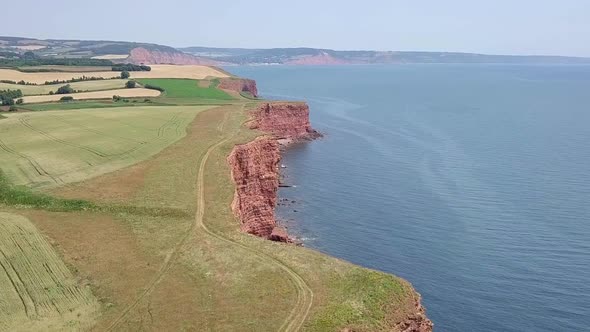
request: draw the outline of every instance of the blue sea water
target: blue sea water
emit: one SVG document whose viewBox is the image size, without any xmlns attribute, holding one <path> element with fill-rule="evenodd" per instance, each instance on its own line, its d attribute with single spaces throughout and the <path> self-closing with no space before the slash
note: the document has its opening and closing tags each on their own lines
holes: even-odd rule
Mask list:
<svg viewBox="0 0 590 332">
<path fill-rule="evenodd" d="M 279 214 L 291 233 L 303 238 L 305 245 L 364 266 L 396 274 L 410 281 L 420 293 L 436 331 L 590 331 L 590 136 L 590 67 L 578 66 L 452 65 L 392 65 L 388 66 L 281 67 L 236 67 L 228 69 L 238 75 L 256 79 L 263 96 L 270 98 L 305 100 L 310 104 L 312 125 L 327 136 L 319 141 L 293 146 L 284 155 L 286 181 L 297 187 L 281 189 L 280 196 L 297 202 L 279 208 Z"/>
</svg>

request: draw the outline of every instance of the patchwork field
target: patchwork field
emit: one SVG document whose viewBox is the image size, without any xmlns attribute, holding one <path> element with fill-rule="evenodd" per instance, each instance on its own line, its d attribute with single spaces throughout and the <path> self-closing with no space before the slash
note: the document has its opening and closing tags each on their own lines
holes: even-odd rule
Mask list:
<svg viewBox="0 0 590 332">
<path fill-rule="evenodd" d="M 69 329 L 79 330 L 88 329 L 93 326 L 100 312 L 100 307 L 98 302 L 91 292 L 90 287 L 82 285 L 69 270 L 43 236 L 27 218 L 13 214 L 0 212 L 0 272 L 0 331 L 64 330 Z"/>
<path fill-rule="evenodd" d="M 114 79 L 112 80 L 82 81 L 82 82 L 67 83 L 75 90 L 88 91 L 110 90 L 117 89 L 121 89 L 125 87 L 125 83 L 129 80 L 123 79 Z M 42 85 L 24 85 L 5 83 L 0 83 L 0 90 L 21 90 L 25 96 L 36 95 L 48 95 L 51 91 L 55 92 L 57 89 L 66 84 Z"/>
<path fill-rule="evenodd" d="M 110 99 L 115 95 L 126 98 L 139 97 L 158 97 L 162 92 L 153 89 L 137 88 L 133 88 L 129 89 L 125 88 L 124 89 L 104 90 L 101 91 L 85 92 L 70 94 L 39 95 L 33 96 L 26 96 L 22 98 L 25 103 L 38 103 L 58 101 L 65 96 L 70 96 L 77 100 L 92 99 Z"/>
<path fill-rule="evenodd" d="M 46 112 L 33 114 L 27 113 L 7 114 L 7 119 L 0 121 L 0 167 L 12 182 L 36 187 L 53 186 L 80 180 L 128 166 L 153 155 L 185 135 L 185 128 L 192 120 L 196 114 L 208 108 L 203 106 L 167 107 L 152 106 L 148 107 L 128 107 Z"/>
<path fill-rule="evenodd" d="M 203 79 L 207 77 L 226 77 L 230 76 L 223 72 L 211 67 L 195 65 L 184 66 L 170 65 L 151 65 L 151 71 L 130 72 L 132 78 L 176 78 L 199 79 Z M 50 72 L 28 73 L 10 69 L 0 69 L 0 79 L 5 80 L 19 81 L 23 80 L 31 83 L 42 84 L 47 81 L 62 80 L 68 80 L 81 77 L 83 75 L 88 77 L 117 78 L 120 72 L 105 71 L 75 72 Z"/>
</svg>

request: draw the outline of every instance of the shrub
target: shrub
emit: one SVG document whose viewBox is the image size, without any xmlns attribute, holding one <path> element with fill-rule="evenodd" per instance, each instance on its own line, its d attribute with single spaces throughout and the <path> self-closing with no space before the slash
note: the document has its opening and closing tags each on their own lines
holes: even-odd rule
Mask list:
<svg viewBox="0 0 590 332">
<path fill-rule="evenodd" d="M 130 81 L 127 81 L 125 86 L 127 87 L 125 88 L 135 88 L 136 86 L 136 82 L 133 80 L 129 80 Z"/>
<path fill-rule="evenodd" d="M 22 102 L 24 102 L 22 98 L 20 98 L 16 100 L 16 104 L 19 105 L 24 103 Z"/>
<path fill-rule="evenodd" d="M 120 76 L 122 80 L 123 79 L 127 79 L 131 76 L 130 75 L 128 71 L 122 71 Z"/>
<path fill-rule="evenodd" d="M 54 93 L 55 92 L 51 91 L 50 90 L 49 95 L 53 95 Z"/>
<path fill-rule="evenodd" d="M 164 89 L 158 86 L 153 85 L 149 84 L 145 84 L 144 87 L 148 89 L 152 89 L 157 90 L 161 92 L 164 92 Z"/>
<path fill-rule="evenodd" d="M 75 99 L 71 96 L 64 96 L 60 98 L 60 102 L 61 101 L 65 102 L 72 101 Z"/>
<path fill-rule="evenodd" d="M 117 95 L 113 95 L 112 99 L 113 99 L 114 102 L 118 102 L 121 98 L 121 97 Z"/>
<path fill-rule="evenodd" d="M 63 86 L 62 86 L 57 89 L 56 94 L 68 94 L 73 93 L 76 91 L 68 84 Z"/>
<path fill-rule="evenodd" d="M 10 106 L 9 110 L 7 111 L 11 112 L 14 112 L 18 110 L 15 106 Z"/>
</svg>

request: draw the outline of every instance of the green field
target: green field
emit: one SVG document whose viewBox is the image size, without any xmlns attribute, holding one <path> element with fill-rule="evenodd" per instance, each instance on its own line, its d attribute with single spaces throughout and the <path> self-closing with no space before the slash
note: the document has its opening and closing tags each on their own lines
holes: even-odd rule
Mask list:
<svg viewBox="0 0 590 332">
<path fill-rule="evenodd" d="M 139 82 L 144 85 L 147 84 L 160 87 L 165 90 L 164 96 L 168 98 L 196 98 L 222 100 L 232 100 L 233 98 L 225 92 L 216 88 L 215 82 L 207 82 L 204 87 L 199 84 L 200 80 L 180 79 L 139 79 Z"/>
<path fill-rule="evenodd" d="M 0 167 L 12 182 L 36 187 L 61 185 L 112 171 L 135 163 L 153 155 L 185 135 L 185 128 L 199 112 L 207 107 L 193 106 L 171 108 L 154 106 L 139 107 L 111 108 L 31 113 L 11 113 L 0 124 Z"/>
<path fill-rule="evenodd" d="M 138 103 L 119 101 L 121 102 L 103 101 L 81 101 L 61 102 L 57 102 L 34 104 L 29 104 L 19 107 L 26 110 L 37 111 L 71 110 L 93 109 L 102 108 L 132 107 L 137 106 L 155 106 L 159 104 L 155 103 L 144 103 L 143 100 L 147 98 L 140 98 Z"/>
<path fill-rule="evenodd" d="M 129 80 L 119 79 L 111 79 L 109 80 L 83 81 L 81 82 L 68 83 L 74 90 L 91 91 L 96 91 L 116 89 L 120 89 L 125 87 L 125 83 Z M 0 90 L 8 90 L 6 89 L 15 90 L 20 89 L 25 96 L 34 95 L 47 95 L 51 91 L 55 92 L 57 89 L 66 84 L 38 85 L 24 85 L 5 83 L 0 83 Z"/>
<path fill-rule="evenodd" d="M 0 212 L 0 267 L 0 295 L 0 331 L 22 331 L 45 330 L 54 331 L 68 329 L 89 329 L 95 322 L 100 310 L 99 303 L 92 294 L 90 288 L 80 284 L 43 236 L 28 219 L 18 215 Z"/>
</svg>

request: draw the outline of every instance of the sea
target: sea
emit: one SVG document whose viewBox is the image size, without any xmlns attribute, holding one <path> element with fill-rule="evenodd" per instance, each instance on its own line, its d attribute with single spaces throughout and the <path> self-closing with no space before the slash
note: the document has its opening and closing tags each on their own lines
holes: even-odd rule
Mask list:
<svg viewBox="0 0 590 332">
<path fill-rule="evenodd" d="M 397 65 L 229 67 L 232 73 L 256 80 L 262 96 L 270 99 L 307 101 L 310 105 L 312 125 L 326 136 L 321 140 L 292 146 L 284 154 L 282 171 L 286 182 L 294 187 L 280 189 L 281 205 L 277 210 L 281 223 L 307 246 L 362 266 L 394 274 L 409 280 L 421 295 L 429 317 L 435 323 L 435 331 L 590 331 L 590 66 L 565 65 L 401 64 Z"/>
</svg>

